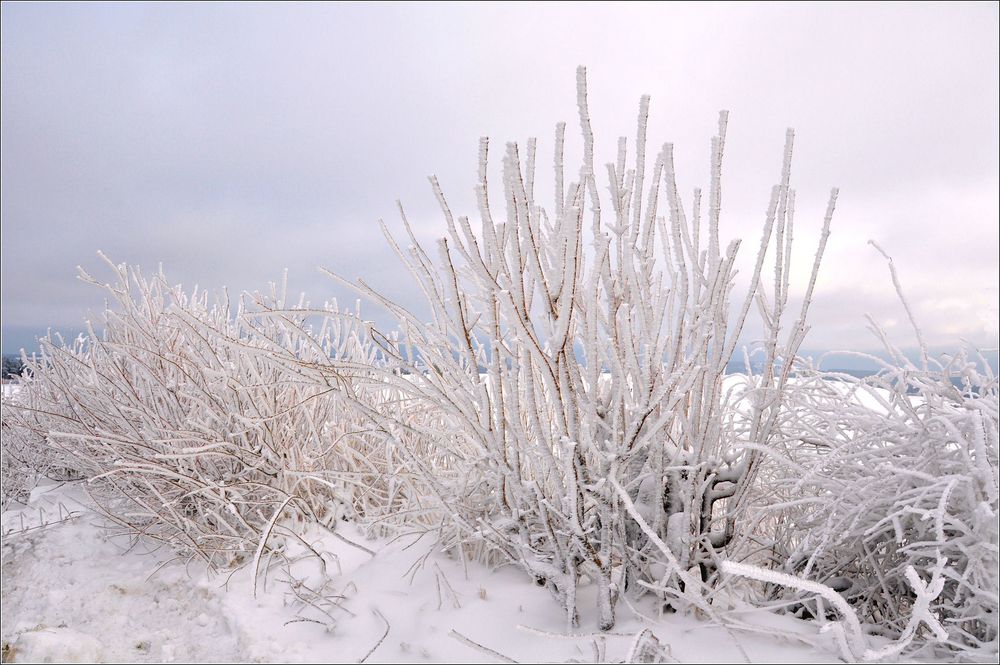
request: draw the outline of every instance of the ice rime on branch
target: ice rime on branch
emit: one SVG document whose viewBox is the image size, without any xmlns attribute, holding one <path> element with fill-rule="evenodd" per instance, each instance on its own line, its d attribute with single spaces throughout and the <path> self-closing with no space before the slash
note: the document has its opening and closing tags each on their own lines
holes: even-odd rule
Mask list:
<svg viewBox="0 0 1000 665">
<path fill-rule="evenodd" d="M 436 178 L 430 178 L 449 233 L 437 243 L 436 264 L 401 216 L 409 247 L 405 250 L 383 224 L 386 237 L 424 294 L 432 315 L 426 322 L 359 280 L 353 287 L 397 316 L 399 342 L 383 346 L 387 382 L 404 371 L 410 379 L 393 383 L 407 399 L 442 415 L 431 430 L 412 425 L 405 412 L 379 411 L 379 424 L 400 442 L 417 440 L 430 457 L 413 458 L 409 467 L 432 492 L 443 516 L 439 536 L 446 547 L 473 551 L 516 563 L 559 600 L 571 625 L 577 621 L 577 588 L 583 578 L 597 582 L 601 629 L 613 627 L 618 595 L 648 593 L 641 581 L 694 597 L 713 577 L 714 554 L 738 537 L 737 515 L 756 477 L 760 454 L 738 446 L 744 440 L 766 445 L 773 436 L 794 355 L 805 333 L 805 318 L 837 196 L 832 192 L 802 311 L 792 326 L 783 324 L 788 300 L 794 194 L 790 186 L 793 134 L 787 134 L 779 181 L 772 191 L 748 291 L 739 295 L 736 318 L 730 318 L 738 241 L 720 245 L 721 177 L 728 114 L 720 112 L 718 133 L 713 139 L 706 215 L 697 189 L 687 208 L 677 188 L 671 143 L 659 148 L 650 174 L 646 164 L 648 97 L 641 98 L 631 165 L 625 137 L 619 140 L 616 162 L 606 164 L 607 184 L 598 184 L 584 68 L 577 76 L 583 155 L 576 180 L 566 183 L 565 124 L 557 124 L 554 161 L 556 199 L 549 213 L 534 196 L 536 142 L 508 143 L 502 152 L 503 209 L 496 211 L 488 181 L 490 141 L 480 141 L 477 232 L 468 217 L 454 215 Z M 738 395 L 724 392 L 723 377 L 755 300 L 764 319 L 764 373 L 749 380 Z M 768 253 L 774 260 L 773 289 L 766 296 L 763 277 Z M 735 404 L 752 393 L 754 406 L 746 417 L 735 414 Z M 639 511 L 657 539 L 638 527 L 627 508 Z M 668 543 L 676 561 L 668 561 L 656 540 Z"/>
</svg>

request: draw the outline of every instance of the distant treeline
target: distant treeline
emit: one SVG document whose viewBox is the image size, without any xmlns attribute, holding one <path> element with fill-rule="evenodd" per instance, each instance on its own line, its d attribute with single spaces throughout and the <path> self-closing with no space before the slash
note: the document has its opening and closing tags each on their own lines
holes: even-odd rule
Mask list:
<svg viewBox="0 0 1000 665">
<path fill-rule="evenodd" d="M 19 356 L 7 355 L 2 356 L 2 379 L 6 380 L 22 374 L 24 370 L 24 366 L 23 362 Z"/>
</svg>

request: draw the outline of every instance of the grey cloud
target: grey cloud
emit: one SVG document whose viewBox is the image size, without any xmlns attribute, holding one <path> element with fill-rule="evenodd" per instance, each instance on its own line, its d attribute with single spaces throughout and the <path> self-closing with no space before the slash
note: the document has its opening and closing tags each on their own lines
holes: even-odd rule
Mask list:
<svg viewBox="0 0 1000 665">
<path fill-rule="evenodd" d="M 915 300 L 928 300 L 925 327 L 938 338 L 973 328 L 982 316 L 968 307 L 931 306 L 997 281 L 998 10 L 992 5 L 578 5 L 542 5 L 141 5 L 3 4 L 2 289 L 4 353 L 21 344 L 23 330 L 54 325 L 73 328 L 103 301 L 73 279 L 75 265 L 95 266 L 98 248 L 117 260 L 164 267 L 177 281 L 210 287 L 258 288 L 290 268 L 291 284 L 317 301 L 350 295 L 317 272 L 318 265 L 369 278 L 406 301 L 417 302 L 416 291 L 385 246 L 376 222 L 380 217 L 398 229 L 394 201 L 400 197 L 423 238 L 431 239 L 445 230 L 424 176 L 437 173 L 457 212 L 471 214 L 477 137 L 492 135 L 495 155 L 505 141 L 540 136 L 539 193 L 549 190 L 551 131 L 557 119 L 570 122 L 570 156 L 577 153 L 574 65 L 587 63 L 599 160 L 608 161 L 618 133 L 632 137 L 639 94 L 652 94 L 651 146 L 674 140 L 682 192 L 705 182 L 709 141 L 719 108 L 732 111 L 725 171 L 724 234 L 745 237 L 744 260 L 750 258 L 770 187 L 778 175 L 784 127 L 795 126 L 800 249 L 807 264 L 829 186 L 843 188 L 832 244 L 814 308 L 814 336 L 864 346 L 870 341 L 856 317 L 840 319 L 837 297 L 876 310 L 893 297 L 881 265 L 864 243 L 870 236 L 883 243 L 910 278 Z"/>
</svg>

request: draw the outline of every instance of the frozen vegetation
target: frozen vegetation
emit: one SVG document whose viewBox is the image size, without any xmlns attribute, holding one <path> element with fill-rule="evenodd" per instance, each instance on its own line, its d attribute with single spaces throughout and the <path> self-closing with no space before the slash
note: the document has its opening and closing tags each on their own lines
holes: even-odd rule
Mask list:
<svg viewBox="0 0 1000 665">
<path fill-rule="evenodd" d="M 727 115 L 720 113 L 708 189 L 683 198 L 676 185 L 671 144 L 647 148 L 648 97 L 640 101 L 635 141 L 619 140 L 616 162 L 596 170 L 584 70 L 577 77 L 583 160 L 574 170 L 564 165 L 565 123 L 557 125 L 553 152 L 554 202 L 545 208 L 535 197 L 537 144 L 480 145 L 477 219 L 454 214 L 435 178 L 430 178 L 448 231 L 433 249 L 420 246 L 401 208 L 403 240 L 382 229 L 426 298 L 422 317 L 361 282 L 336 277 L 393 316 L 395 327 L 381 331 L 354 309 L 290 299 L 284 287 L 216 299 L 108 260 L 113 277 L 106 285 L 80 270 L 111 302 L 100 328 L 73 341 L 47 338 L 3 406 L 4 607 L 4 654 L 17 658 L 252 660 L 551 660 L 620 661 L 900 659 L 996 661 L 998 649 L 998 409 L 996 376 L 974 348 L 931 358 L 912 320 L 922 356 L 911 363 L 872 319 L 869 327 L 893 360 L 868 379 L 820 372 L 798 354 L 837 199 L 832 190 L 800 307 L 789 306 L 795 192 L 790 184 L 794 134 L 789 131 L 751 264 L 750 288 L 737 291 L 734 270 L 740 243 L 719 238 Z M 747 349 L 737 343 L 752 316 L 763 334 Z M 734 358 L 761 371 L 726 376 Z M 499 151 L 500 188 L 489 181 Z M 904 297 L 891 259 L 890 278 Z"/>
</svg>

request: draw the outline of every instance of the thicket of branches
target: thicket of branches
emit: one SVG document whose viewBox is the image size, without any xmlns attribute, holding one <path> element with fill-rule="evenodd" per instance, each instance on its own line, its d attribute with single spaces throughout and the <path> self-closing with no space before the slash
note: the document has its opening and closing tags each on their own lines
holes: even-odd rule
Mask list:
<svg viewBox="0 0 1000 665">
<path fill-rule="evenodd" d="M 26 477 L 31 470 L 46 476 L 87 478 L 92 495 L 108 517 L 136 533 L 172 544 L 182 552 L 224 567 L 246 561 L 275 527 L 289 533 L 288 523 L 305 520 L 328 527 L 342 517 L 377 515 L 394 500 L 386 491 L 386 451 L 367 424 L 336 397 L 349 387 L 333 372 L 321 383 L 304 376 L 310 365 L 337 362 L 365 367 L 374 363 L 373 345 L 356 314 L 338 316 L 330 307 L 319 328 L 306 328 L 306 302 L 287 302 L 284 286 L 272 285 L 270 293 L 245 294 L 232 304 L 227 295 L 212 302 L 205 292 L 189 294 L 169 284 L 161 272 L 147 279 L 139 271 L 108 262 L 115 280 L 102 285 L 81 270 L 81 279 L 104 289 L 112 306 L 105 312 L 101 335 L 92 330 L 69 343 L 49 336 L 40 340 L 40 355 L 24 359 L 27 370 L 13 399 L 4 405 L 4 476 Z M 5 499 L 20 486 L 5 483 Z M 370 395 L 365 399 L 376 405 L 383 396 Z"/>
<path fill-rule="evenodd" d="M 936 359 L 929 356 L 921 341 L 921 358 L 913 363 L 891 343 L 873 319 L 870 328 L 883 341 L 889 361 L 871 357 L 883 369 L 864 380 L 801 367 L 790 397 L 786 437 L 769 451 L 767 482 L 758 489 L 752 511 L 764 526 L 756 539 L 758 560 L 770 567 L 801 578 L 819 581 L 838 591 L 873 633 L 902 638 L 895 647 L 901 649 L 913 640 L 920 622 L 943 646 L 995 659 L 998 636 L 998 439 L 998 381 L 986 358 L 970 348 L 960 348 L 955 354 Z M 801 589 L 769 583 L 761 600 L 803 600 Z M 797 611 L 811 617 L 824 611 L 814 605 L 793 605 Z"/>
<path fill-rule="evenodd" d="M 420 245 L 402 214 L 407 241 L 401 245 L 383 224 L 387 238 L 425 296 L 429 317 L 419 316 L 359 281 L 353 288 L 395 316 L 395 330 L 377 330 L 359 311 L 289 300 L 284 288 L 216 300 L 109 262 L 115 278 L 103 286 L 111 303 L 101 328 L 67 344 L 47 337 L 3 411 L 3 496 L 22 499 L 38 475 L 85 478 L 98 505 L 118 524 L 224 568 L 278 553 L 307 526 L 335 530 L 338 519 L 354 519 L 374 533 L 428 532 L 441 548 L 492 563 L 512 563 L 551 591 L 571 627 L 578 622 L 578 588 L 596 585 L 600 629 L 611 629 L 623 602 L 631 608 L 652 595 L 661 611 L 696 606 L 712 617 L 725 589 L 835 625 L 851 658 L 876 658 L 935 642 L 976 657 L 997 651 L 997 382 L 988 365 L 961 353 L 941 363 L 924 355 L 916 366 L 893 349 L 882 373 L 865 380 L 815 371 L 797 356 L 837 197 L 832 191 L 800 308 L 789 309 L 795 195 L 790 182 L 793 135 L 789 131 L 745 291 L 734 288 L 738 240 L 724 245 L 719 236 L 726 113 L 711 144 L 710 187 L 683 198 L 676 185 L 671 144 L 660 146 L 647 172 L 648 97 L 641 100 L 631 159 L 625 137 L 602 179 L 596 169 L 584 70 L 579 71 L 577 95 L 584 156 L 577 170 L 564 165 L 565 124 L 557 125 L 553 155 L 554 201 L 546 208 L 535 197 L 537 142 L 502 150 L 502 189 L 490 189 L 490 144 L 480 143 L 477 221 L 452 212 L 435 178 L 430 179 L 449 232 L 432 253 Z M 761 320 L 753 373 L 726 376 L 749 316 Z M 871 631 L 897 640 L 881 651 L 867 647 Z"/>
<path fill-rule="evenodd" d="M 718 135 L 712 139 L 712 171 L 705 209 L 698 189 L 687 209 L 676 187 L 671 144 L 660 148 L 651 174 L 646 171 L 648 97 L 641 100 L 633 166 L 629 166 L 625 138 L 620 140 L 616 164 L 607 164 L 608 198 L 598 184 L 583 71 L 578 79 L 578 104 L 584 143 L 582 165 L 568 183 L 563 160 L 565 125 L 557 126 L 554 157 L 555 203 L 547 210 L 534 198 L 536 143 L 506 145 L 503 155 L 503 214 L 495 213 L 487 181 L 489 143 L 480 143 L 478 223 L 452 213 L 436 180 L 431 179 L 450 233 L 438 242 L 436 263 L 408 229 L 408 250 L 386 235 L 426 297 L 432 316 L 427 322 L 361 283 L 359 291 L 397 316 L 399 340 L 382 346 L 387 371 L 407 370 L 410 381 L 396 382 L 402 395 L 443 413 L 445 427 L 418 432 L 435 454 L 412 463 L 446 520 L 444 544 L 478 544 L 519 566 L 555 595 L 573 626 L 577 620 L 576 591 L 582 577 L 597 583 L 602 629 L 614 626 L 616 602 L 623 590 L 700 597 L 697 588 L 710 579 L 713 559 L 736 535 L 736 515 L 753 484 L 760 453 L 739 448 L 740 441 L 768 442 L 773 435 L 793 357 L 804 333 L 809 292 L 786 340 L 779 336 L 787 304 L 794 194 L 789 185 L 793 135 L 789 131 L 779 181 L 772 190 L 748 292 L 734 296 L 734 265 L 740 242 L 720 242 L 721 172 L 727 117 L 720 114 Z M 763 373 L 741 388 L 738 399 L 722 381 L 755 298 L 764 318 Z M 837 192 L 832 192 L 808 289 L 811 293 L 833 211 Z M 404 412 L 402 421 L 387 413 L 381 422 L 394 435 L 414 431 Z M 761 283 L 769 250 L 773 261 L 773 287 L 767 296 Z"/>
</svg>

